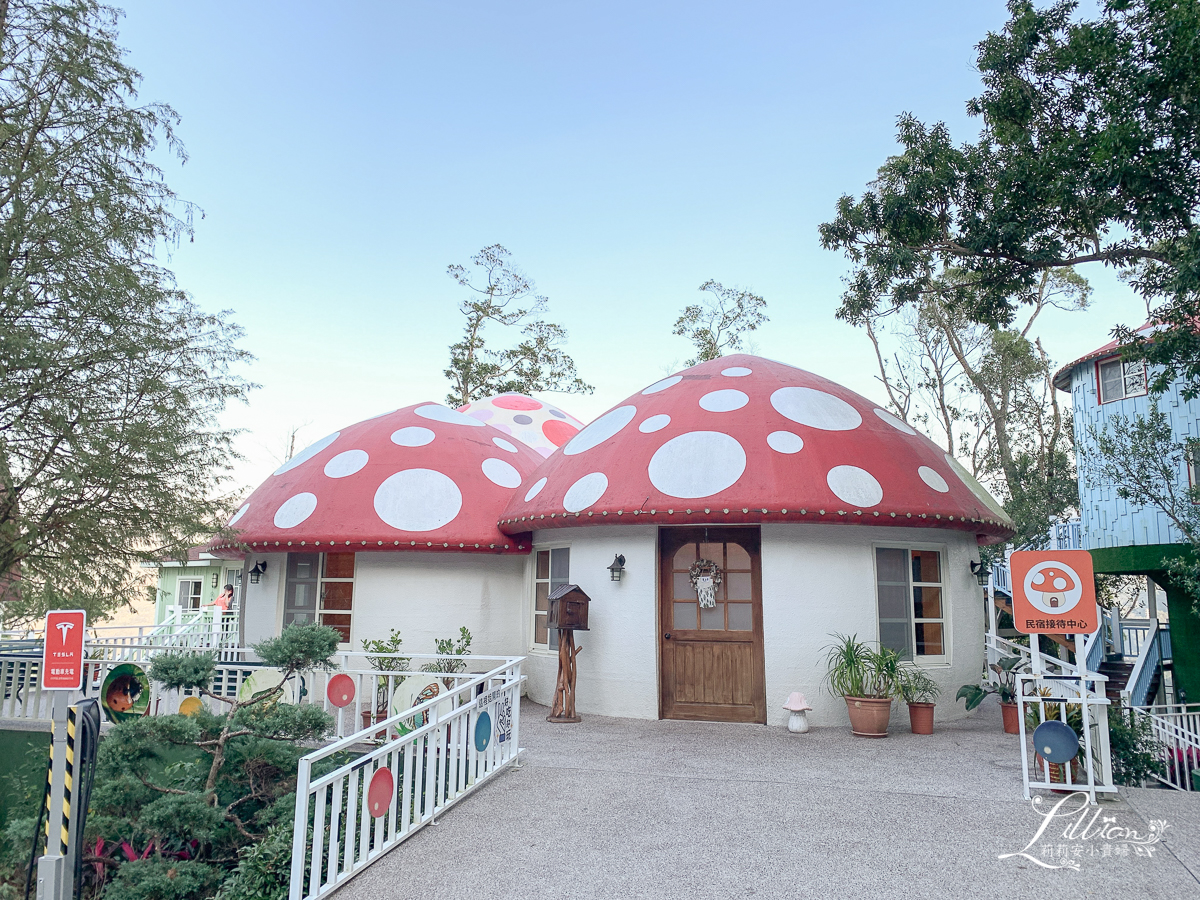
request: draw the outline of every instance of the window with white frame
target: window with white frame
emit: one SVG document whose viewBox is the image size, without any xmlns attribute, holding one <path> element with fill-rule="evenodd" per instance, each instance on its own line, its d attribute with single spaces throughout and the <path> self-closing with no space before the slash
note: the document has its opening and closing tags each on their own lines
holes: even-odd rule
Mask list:
<svg viewBox="0 0 1200 900">
<path fill-rule="evenodd" d="M 1099 403 L 1111 402 L 1147 393 L 1147 376 L 1145 360 L 1123 361 L 1119 357 L 1098 362 Z"/>
<path fill-rule="evenodd" d="M 350 643 L 354 586 L 355 554 L 351 552 L 332 552 L 328 553 L 288 553 L 283 625 L 320 623 L 339 631 L 342 643 Z"/>
<path fill-rule="evenodd" d="M 534 558 L 533 646 L 553 650 L 558 649 L 558 633 L 548 628 L 549 594 L 555 589 L 569 582 L 569 546 L 535 550 Z"/>
<path fill-rule="evenodd" d="M 203 588 L 203 581 L 199 579 L 178 579 L 177 586 L 176 603 L 186 610 L 196 610 L 200 608 Z"/>
<path fill-rule="evenodd" d="M 939 550 L 889 547 L 876 547 L 877 596 L 880 646 L 895 650 L 910 659 L 932 662 L 943 661 L 947 654 L 947 639 L 942 557 Z"/>
</svg>

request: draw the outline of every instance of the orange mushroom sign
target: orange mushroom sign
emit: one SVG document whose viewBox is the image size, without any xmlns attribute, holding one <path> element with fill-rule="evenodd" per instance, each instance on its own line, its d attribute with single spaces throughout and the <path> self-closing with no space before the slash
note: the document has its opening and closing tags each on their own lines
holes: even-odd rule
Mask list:
<svg viewBox="0 0 1200 900">
<path fill-rule="evenodd" d="M 1095 595 L 1091 554 L 1083 550 L 1059 550 L 1055 551 L 1016 551 L 1010 558 L 1014 627 L 1022 633 L 1050 633 L 1091 634 L 1098 626 L 1099 619 Z"/>
</svg>

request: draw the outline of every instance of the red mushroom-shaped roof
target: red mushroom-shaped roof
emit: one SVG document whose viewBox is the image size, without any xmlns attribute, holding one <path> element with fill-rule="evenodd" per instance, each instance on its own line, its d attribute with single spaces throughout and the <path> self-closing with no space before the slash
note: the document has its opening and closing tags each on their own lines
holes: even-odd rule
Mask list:
<svg viewBox="0 0 1200 900">
<path fill-rule="evenodd" d="M 514 393 L 506 393 L 477 400 L 458 408 L 459 411 L 485 422 L 538 452 L 540 456 L 546 457 L 572 437 L 583 427 L 583 423 L 553 404 L 525 395 Z"/>
<path fill-rule="evenodd" d="M 1047 568 L 1037 572 L 1031 582 L 1033 589 L 1045 593 L 1056 593 L 1074 590 L 1076 586 L 1075 579 L 1065 570 L 1054 568 Z"/>
<path fill-rule="evenodd" d="M 229 522 L 241 545 L 257 548 L 348 546 L 360 550 L 440 550 L 529 553 L 528 535 L 500 533 L 495 522 L 514 491 L 543 460 L 536 452 L 484 423 L 436 403 L 421 403 L 360 422 L 324 437 L 291 458 L 254 491 Z"/>
<path fill-rule="evenodd" d="M 599 417 L 547 459 L 515 494 L 499 524 L 506 533 L 583 524 L 795 521 L 951 528 L 972 532 L 987 544 L 1009 538 L 1015 530 L 1001 507 L 952 457 L 896 417 L 862 397 L 817 375 L 763 358 L 739 354 L 708 361 L 655 383 Z"/>
</svg>

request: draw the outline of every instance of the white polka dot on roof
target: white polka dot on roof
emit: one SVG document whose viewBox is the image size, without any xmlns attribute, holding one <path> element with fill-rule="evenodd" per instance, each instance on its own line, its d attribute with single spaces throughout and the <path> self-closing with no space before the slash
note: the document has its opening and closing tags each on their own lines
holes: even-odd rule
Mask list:
<svg viewBox="0 0 1200 900">
<path fill-rule="evenodd" d="M 939 492 L 944 493 L 949 492 L 949 486 L 943 477 L 935 470 L 927 466 L 919 466 L 918 473 L 921 479 L 930 487 Z"/>
<path fill-rule="evenodd" d="M 771 449 L 784 454 L 792 454 L 801 450 L 804 445 L 803 439 L 798 435 L 787 431 L 775 431 L 768 435 L 767 442 Z"/>
<path fill-rule="evenodd" d="M 287 461 L 272 474 L 280 475 L 304 463 L 331 445 L 340 435 L 340 430 L 324 437 L 305 448 Z"/>
<path fill-rule="evenodd" d="M 233 515 L 227 523 L 231 526 L 235 524 L 246 514 L 250 507 L 250 503 L 246 503 Z"/>
<path fill-rule="evenodd" d="M 714 412 L 723 412 L 736 410 L 745 406 L 749 400 L 749 396 L 740 390 L 724 389 L 707 393 L 700 398 L 699 404 L 703 410 Z"/>
<path fill-rule="evenodd" d="M 478 427 L 483 427 L 485 423 L 475 418 L 437 404 L 431 404 L 418 408 L 414 411 L 416 415 L 429 420 L 453 424 L 464 425 Z"/>
<path fill-rule="evenodd" d="M 277 528 L 285 529 L 294 527 L 305 521 L 315 511 L 317 504 L 317 499 L 315 495 L 307 492 L 294 495 L 283 503 L 275 513 L 273 521 Z"/>
<path fill-rule="evenodd" d="M 341 478 L 357 473 L 369 462 L 369 455 L 361 449 L 352 449 L 338 454 L 328 461 L 323 470 L 325 475 L 332 478 Z"/>
<path fill-rule="evenodd" d="M 827 392 L 805 387 L 792 386 L 778 389 L 771 396 L 771 405 L 786 418 L 801 424 L 827 431 L 842 431 L 857 428 L 862 422 L 860 414 L 849 403 Z"/>
<path fill-rule="evenodd" d="M 565 493 L 563 501 L 563 508 L 569 512 L 579 512 L 592 505 L 600 499 L 608 487 L 608 479 L 603 473 L 595 472 L 586 475 L 577 480 Z"/>
<path fill-rule="evenodd" d="M 638 425 L 639 431 L 643 433 L 652 433 L 660 430 L 670 424 L 671 416 L 664 414 L 660 414 L 651 416 Z"/>
<path fill-rule="evenodd" d="M 520 486 L 522 479 L 518 470 L 510 464 L 497 458 L 488 458 L 483 461 L 481 468 L 485 476 L 496 485 L 507 488 L 515 488 Z"/>
<path fill-rule="evenodd" d="M 666 442 L 655 452 L 648 466 L 648 476 L 655 489 L 669 496 L 686 499 L 710 496 L 730 487 L 740 478 L 746 468 L 746 454 L 739 442 L 728 434 L 712 431 L 696 431 L 680 435 Z"/>
<path fill-rule="evenodd" d="M 860 508 L 875 506 L 883 499 L 883 491 L 878 481 L 867 471 L 858 467 L 847 465 L 832 468 L 827 475 L 827 483 L 832 492 L 844 502 Z"/>
<path fill-rule="evenodd" d="M 402 446 L 415 447 L 427 445 L 435 439 L 435 433 L 430 429 L 419 426 L 409 426 L 396 430 L 390 437 L 392 443 Z"/>
<path fill-rule="evenodd" d="M 911 427 L 901 419 L 887 411 L 877 408 L 872 411 L 878 418 L 902 432 L 913 435 L 917 434 L 916 430 Z"/>
<path fill-rule="evenodd" d="M 528 502 L 535 498 L 540 493 L 547 483 L 548 478 L 544 477 L 533 484 L 523 499 Z"/>
<path fill-rule="evenodd" d="M 497 446 L 511 453 L 515 453 L 518 452 L 518 448 L 510 442 L 501 438 L 493 437 L 492 441 Z"/>
<path fill-rule="evenodd" d="M 572 438 L 562 449 L 563 455 L 574 455 L 590 449 L 611 438 L 624 428 L 636 415 L 636 406 L 626 405 L 610 411 L 588 425 Z"/>
<path fill-rule="evenodd" d="M 678 375 L 673 375 L 657 382 L 644 389 L 641 393 L 644 395 L 648 395 L 660 392 L 669 388 L 677 384 L 682 380 L 682 376 Z"/>
<path fill-rule="evenodd" d="M 432 531 L 447 524 L 457 516 L 462 506 L 462 494 L 453 480 L 440 472 L 430 469 L 414 468 L 395 473 L 384 481 L 376 491 L 373 502 L 376 513 L 388 525 L 399 530 L 417 532 Z"/>
<path fill-rule="evenodd" d="M 736 366 L 721 370 L 721 375 L 729 377 L 744 377 L 752 374 L 752 370 L 746 367 Z"/>
</svg>

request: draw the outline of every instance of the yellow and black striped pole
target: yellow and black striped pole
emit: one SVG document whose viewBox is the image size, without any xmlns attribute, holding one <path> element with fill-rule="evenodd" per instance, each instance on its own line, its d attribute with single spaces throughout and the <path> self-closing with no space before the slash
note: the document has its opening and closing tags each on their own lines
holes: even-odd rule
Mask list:
<svg viewBox="0 0 1200 900">
<path fill-rule="evenodd" d="M 76 722 L 77 707 L 69 706 L 66 727 L 65 756 L 65 768 L 63 784 L 61 824 L 59 830 L 59 855 L 68 856 L 71 842 L 72 796 L 75 768 Z M 50 763 L 45 800 L 47 809 L 46 842 L 47 852 L 50 852 L 52 836 L 50 830 L 52 821 L 55 817 L 51 813 L 50 805 L 53 792 L 54 758 L 56 742 L 52 740 L 50 751 Z M 51 723 L 54 730 L 58 730 L 58 723 Z"/>
<path fill-rule="evenodd" d="M 55 690 L 52 702 L 52 736 L 46 800 L 47 821 L 45 854 L 38 860 L 37 877 L 37 900 L 70 900 L 71 891 L 66 871 L 69 836 L 71 784 L 68 759 L 73 761 L 74 749 L 74 710 L 69 707 L 69 699 L 65 691 Z"/>
</svg>

